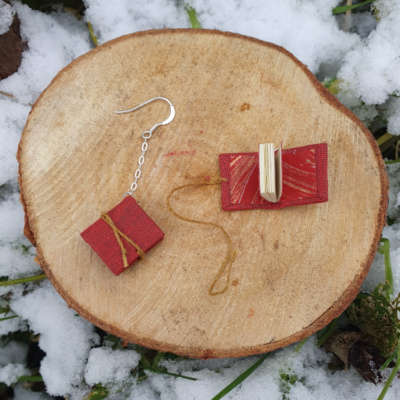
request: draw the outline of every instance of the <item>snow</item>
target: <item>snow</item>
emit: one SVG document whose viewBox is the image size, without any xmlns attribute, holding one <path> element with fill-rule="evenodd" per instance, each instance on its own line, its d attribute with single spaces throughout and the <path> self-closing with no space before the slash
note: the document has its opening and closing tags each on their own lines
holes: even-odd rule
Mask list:
<svg viewBox="0 0 400 400">
<path fill-rule="evenodd" d="M 391 98 L 390 98 L 386 105 L 387 106 L 386 117 L 388 121 L 388 131 L 392 133 L 394 135 L 400 135 L 400 98 L 393 97 Z"/>
<path fill-rule="evenodd" d="M 343 80 L 342 87 L 344 93 L 338 97 L 346 106 L 352 107 L 351 100 L 356 100 L 360 105 L 362 101 L 367 105 L 377 105 L 384 104 L 392 95 L 400 95 L 400 59 L 398 50 L 400 46 L 400 3 L 396 0 L 375 0 L 374 5 L 379 21 L 375 29 L 365 38 L 357 43 L 345 56 L 341 67 L 338 73 L 338 77 Z M 398 104 L 396 101 L 396 106 L 388 113 L 390 133 L 400 134 L 400 120 Z"/>
<path fill-rule="evenodd" d="M 53 400 L 54 398 L 47 395 L 43 392 L 33 392 L 32 390 L 26 389 L 24 388 L 22 384 L 19 384 L 14 387 L 14 391 L 15 399 L 18 400 Z"/>
<path fill-rule="evenodd" d="M 17 382 L 18 377 L 26 375 L 29 375 L 29 371 L 25 366 L 21 364 L 16 364 L 10 363 L 5 366 L 0 368 L 0 382 L 2 382 L 6 384 L 6 385 L 10 385 Z"/>
<path fill-rule="evenodd" d="M 330 10 L 338 4 L 339 0 L 287 0 L 277 1 L 267 0 L 229 1 L 193 0 L 188 3 L 196 9 L 198 19 L 204 28 L 235 32 L 272 42 L 286 48 L 307 65 L 320 80 L 336 76 L 340 79 L 340 91 L 337 97 L 367 124 L 380 114 L 391 134 L 400 134 L 400 3 L 396 0 L 375 0 L 377 20 L 371 13 L 352 14 L 348 32 L 344 32 L 344 16 L 333 17 Z M 28 47 L 24 51 L 20 70 L 0 83 L 0 90 L 14 97 L 0 96 L 0 277 L 19 278 L 42 273 L 39 267 L 33 260 L 36 251 L 23 236 L 24 218 L 18 191 L 16 154 L 21 133 L 32 104 L 60 70 L 73 60 L 91 49 L 92 45 L 86 22 L 91 23 L 100 43 L 140 30 L 166 28 L 189 28 L 190 24 L 183 1 L 163 0 L 146 0 L 110 2 L 103 0 L 85 0 L 86 10 L 83 20 L 77 20 L 73 15 L 60 11 L 44 14 L 18 2 L 13 3 L 21 21 L 21 34 Z M 132 346 L 114 349 L 106 344 L 99 348 L 99 337 L 93 325 L 75 314 L 47 281 L 25 284 L 0 288 L 0 295 L 7 294 L 5 302 L 18 317 L 0 322 L 0 335 L 28 329 L 39 335 L 39 345 L 46 354 L 40 368 L 48 394 L 55 396 L 68 396 L 71 400 L 83 398 L 93 385 L 100 383 L 109 390 L 112 399 L 167 400 L 210 399 L 256 361 L 258 357 L 238 359 L 206 360 L 176 359 L 160 363 L 170 372 L 195 377 L 197 382 L 149 372 L 146 380 L 138 381 L 135 371 L 141 357 Z M 330 372 L 329 365 L 333 357 L 317 346 L 313 335 L 298 353 L 294 345 L 272 353 L 252 375 L 224 398 L 229 399 L 283 399 L 282 373 L 293 376 L 297 382 L 287 388 L 291 400 L 333 400 L 345 398 L 372 400 L 378 397 L 383 386 L 364 382 L 354 370 Z M 388 214 L 396 223 L 384 228 L 383 236 L 390 239 L 395 295 L 400 291 L 400 164 L 387 166 L 391 187 Z M 0 350 L 0 381 L 12 384 L 20 375 L 31 375 L 26 363 L 27 345 L 12 341 Z M 384 256 L 377 254 L 362 288 L 368 292 L 385 279 Z M 14 9 L 0 0 L 0 34 L 5 33 L 12 21 Z M 14 389 L 16 399 L 47 399 L 47 394 L 30 392 L 19 382 Z M 400 398 L 400 380 L 396 380 L 386 396 L 386 400 Z"/>
<path fill-rule="evenodd" d="M 0 328 L 0 336 L 6 335 L 7 334 L 11 332 L 27 330 L 27 326 L 26 322 L 22 319 L 18 317 L 14 318 L 3 321 L 1 321 Z M 7 313 L 7 317 L 9 316 L 16 315 L 12 313 Z M 0 365 L 1 363 L 1 356 L 0 354 Z M 3 315 L 0 316 L 3 317 Z"/>
<path fill-rule="evenodd" d="M 350 20 L 348 26 L 348 31 L 356 33 L 362 38 L 366 37 L 375 29 L 377 25 L 377 21 L 375 17 L 370 13 L 351 13 L 350 16 Z M 346 18 L 344 14 L 339 14 L 336 19 L 339 25 L 344 29 L 346 24 L 345 19 Z"/>
<path fill-rule="evenodd" d="M 204 28 L 219 29 L 235 32 L 254 37 L 277 44 L 284 47 L 291 52 L 310 69 L 313 73 L 317 73 L 321 65 L 329 64 L 331 69 L 335 71 L 345 53 L 361 40 L 358 36 L 341 31 L 331 13 L 331 9 L 339 2 L 335 0 L 326 0 L 323 7 L 313 0 L 298 1 L 290 0 L 278 2 L 258 1 L 248 1 L 245 6 L 240 2 L 219 2 L 196 0 L 191 3 L 196 10 Z"/>
<path fill-rule="evenodd" d="M 19 198 L 19 193 L 13 193 L 6 198 L 1 204 L 0 211 L 0 221 L 2 221 L 2 230 L 0 238 L 0 276 L 6 276 L 10 279 L 15 279 L 20 277 L 29 276 L 33 273 L 39 273 L 41 269 L 33 260 L 35 252 L 33 247 L 27 239 L 23 237 L 24 215 Z M 0 287 L 0 294 L 9 289 Z"/>
<path fill-rule="evenodd" d="M 0 354 L 0 365 L 1 367 L 5 366 L 10 363 L 15 364 L 20 364 L 25 363 L 28 350 L 28 346 L 26 344 L 13 341 L 6 345 L 3 341 L 0 341 L 0 346 L 2 350 Z"/>
<path fill-rule="evenodd" d="M 12 7 L 12 6 L 6 3 L 2 0 L 0 0 L 0 35 L 3 34 L 8 31 L 10 26 L 11 26 L 13 19 L 14 19 L 15 11 Z"/>
<path fill-rule="evenodd" d="M 86 26 L 71 15 L 59 13 L 45 14 L 31 10 L 28 6 L 15 2 L 15 7 L 21 22 L 21 34 L 23 41 L 28 43 L 29 49 L 23 52 L 21 65 L 18 72 L 1 82 L 1 90 L 15 96 L 20 104 L 32 105 L 40 94 L 44 90 L 59 71 L 74 59 L 90 50 L 90 44 Z"/>
<path fill-rule="evenodd" d="M 85 2 L 86 6 L 85 19 L 92 24 L 96 35 L 98 39 L 102 43 L 126 34 L 138 31 L 152 29 L 175 28 L 188 28 L 190 27 L 186 12 L 182 4 L 179 7 L 179 2 L 158 0 L 149 1 L 145 0 L 135 0 L 137 1 L 123 0 L 119 1 L 117 6 L 113 3 L 108 3 L 104 1 L 89 0 Z"/>
<path fill-rule="evenodd" d="M 385 226 L 382 233 L 382 237 L 390 240 L 390 244 L 391 250 L 390 254 L 394 280 L 394 294 L 397 295 L 400 291 L 400 223 L 399 219 L 400 215 L 400 182 L 399 178 L 400 174 L 400 164 L 392 164 L 387 166 L 387 170 L 389 179 L 389 185 L 390 189 L 389 196 L 389 201 L 387 215 L 391 218 L 397 220 L 392 226 Z M 363 291 L 371 292 L 376 286 L 378 282 L 383 282 L 385 279 L 385 273 L 384 256 L 378 253 L 377 253 L 373 262 L 371 269 L 362 286 Z"/>
<path fill-rule="evenodd" d="M 16 177 L 18 169 L 17 161 L 15 156 L 17 151 L 20 136 L 29 112 L 30 111 L 30 107 L 10 101 L 11 100 L 2 97 L 0 100 L 0 107 L 1 111 L 0 116 L 0 123 L 3 128 L 2 134 L 0 138 L 0 161 L 1 165 L 0 174 L 0 185 L 1 185 Z"/>
<path fill-rule="evenodd" d="M 165 391 L 168 393 L 168 398 L 202 400 L 210 399 L 223 389 L 253 364 L 257 361 L 257 357 L 251 357 L 234 362 L 230 367 L 222 369 L 219 373 L 214 372 L 210 364 L 213 363 L 204 362 L 204 366 L 201 370 L 193 372 L 189 369 L 186 371 L 182 371 L 182 375 L 193 377 L 199 380 L 194 382 L 189 380 L 183 379 L 176 380 L 173 385 L 168 385 L 168 378 L 164 376 L 159 375 L 151 377 L 152 383 L 160 392 Z M 269 398 L 280 398 L 279 384 L 274 374 L 268 373 L 268 360 L 252 375 L 252 383 L 249 385 L 244 384 L 235 390 L 234 395 L 237 399 L 261 399 L 265 398 L 265 389 L 268 388 L 268 392 Z"/>
<path fill-rule="evenodd" d="M 74 310 L 70 309 L 47 280 L 30 293 L 12 300 L 9 305 L 18 315 L 27 320 L 32 331 L 36 334 L 40 334 L 39 345 L 46 355 L 41 364 L 40 372 L 46 384 L 47 392 L 52 395 L 63 395 L 67 393 L 74 393 L 80 386 L 83 380 L 84 372 L 89 352 L 92 346 L 98 343 L 99 337 L 94 331 L 94 326 L 76 314 Z"/>
<path fill-rule="evenodd" d="M 337 70 L 339 63 L 346 52 L 360 40 L 359 36 L 341 31 L 331 13 L 331 9 L 337 4 L 337 0 L 324 1 L 324 7 L 320 7 L 315 1 L 311 0 L 304 1 L 290 0 L 272 3 L 267 1 L 247 1 L 245 5 L 237 1 L 229 1 L 217 2 L 210 0 L 195 0 L 188 3 L 195 8 L 203 28 L 231 31 L 254 37 L 283 46 L 308 66 L 311 71 L 317 73 L 320 65 L 325 63 L 333 65 L 333 69 Z M 103 42 L 134 31 L 150 29 L 169 28 L 186 28 L 190 26 L 184 7 L 177 7 L 178 3 L 161 0 L 151 1 L 142 0 L 133 2 L 128 0 L 119 3 L 119 9 L 113 5 L 105 6 L 104 2 L 96 0 L 87 0 L 88 9 L 85 14 L 86 20 L 91 22 L 99 39 Z"/>
<path fill-rule="evenodd" d="M 137 367 L 140 359 L 140 354 L 132 350 L 113 350 L 110 348 L 95 348 L 90 351 L 85 373 L 85 381 L 90 385 L 94 385 L 98 383 L 120 383 L 130 378 L 131 376 L 131 370 Z"/>
</svg>

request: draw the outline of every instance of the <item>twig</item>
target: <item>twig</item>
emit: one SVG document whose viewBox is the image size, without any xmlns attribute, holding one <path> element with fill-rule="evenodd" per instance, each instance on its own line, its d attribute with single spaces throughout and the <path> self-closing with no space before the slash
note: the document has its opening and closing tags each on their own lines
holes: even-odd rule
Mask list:
<svg viewBox="0 0 400 400">
<path fill-rule="evenodd" d="M 10 98 L 13 99 L 14 99 L 14 96 L 13 95 L 6 92 L 0 90 L 0 94 Z"/>
<path fill-rule="evenodd" d="M 335 14 L 339 14 L 349 11 L 347 10 L 352 10 L 363 6 L 371 3 L 375 1 L 376 0 L 367 0 L 363 2 L 358 4 L 353 5 L 339 6 L 332 9 L 332 13 Z"/>
<path fill-rule="evenodd" d="M 95 47 L 99 46 L 98 45 L 98 41 L 94 33 L 92 26 L 90 22 L 87 22 L 88 29 L 92 40 Z"/>
<path fill-rule="evenodd" d="M 344 32 L 348 32 L 350 28 L 351 20 L 351 9 L 347 9 L 345 14 L 343 26 L 343 30 Z M 352 0 L 347 0 L 347 6 L 352 6 Z"/>
</svg>

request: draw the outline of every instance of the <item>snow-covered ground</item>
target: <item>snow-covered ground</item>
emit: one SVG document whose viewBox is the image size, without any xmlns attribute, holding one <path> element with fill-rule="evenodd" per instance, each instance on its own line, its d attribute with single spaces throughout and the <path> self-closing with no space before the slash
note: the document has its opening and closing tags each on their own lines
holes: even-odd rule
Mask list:
<svg viewBox="0 0 400 400">
<path fill-rule="evenodd" d="M 13 3 L 20 19 L 23 40 L 28 42 L 19 72 L 0 82 L 0 90 L 14 97 L 0 96 L 0 275 L 13 279 L 38 274 L 41 270 L 33 260 L 34 250 L 23 236 L 23 212 L 18 193 L 16 152 L 21 133 L 32 105 L 59 70 L 77 57 L 91 50 L 92 46 L 86 23 L 90 21 L 100 44 L 127 33 L 150 29 L 191 27 L 184 4 L 193 6 L 203 27 L 240 33 L 284 46 L 305 64 L 321 81 L 337 75 L 340 83 L 338 98 L 367 124 L 379 114 L 387 121 L 388 132 L 400 135 L 400 0 L 375 0 L 375 17 L 370 13 L 353 14 L 350 22 L 332 15 L 332 8 L 338 5 L 338 0 L 264 0 L 230 1 L 192 0 L 187 2 L 176 0 L 121 0 L 117 2 L 102 0 L 85 0 L 86 9 L 84 20 L 79 21 L 72 15 L 61 11 L 47 14 L 32 10 L 18 2 Z M 89 392 L 91 386 L 100 383 L 110 390 L 110 398 L 144 400 L 156 399 L 171 400 L 210 399 L 256 361 L 257 357 L 217 360 L 185 360 L 163 361 L 168 371 L 198 378 L 194 381 L 149 373 L 149 379 L 140 381 L 129 372 L 137 366 L 141 355 L 131 348 L 112 350 L 112 344 L 96 347 L 100 338 L 91 324 L 75 314 L 46 280 L 38 284 L 25 287 L 14 285 L 8 301 L 12 310 L 19 317 L 0 322 L 0 335 L 29 328 L 36 334 L 40 334 L 39 345 L 46 354 L 40 369 L 49 394 L 67 396 L 71 399 L 81 399 Z M 293 346 L 274 352 L 243 384 L 227 395 L 225 399 L 276 399 L 289 398 L 293 400 L 376 399 L 383 387 L 365 382 L 354 370 L 333 372 L 327 367 L 332 356 L 316 346 L 312 336 L 298 353 Z M 400 291 L 400 163 L 388 167 L 391 189 L 388 215 L 397 221 L 384 229 L 383 236 L 390 239 L 395 295 Z M 26 362 L 27 345 L 11 342 L 0 349 L 0 383 L 13 384 L 19 376 L 30 374 Z M 383 256 L 377 255 L 370 272 L 363 286 L 364 290 L 372 290 L 384 277 Z M 12 20 L 12 10 L 0 0 L 0 34 L 6 31 Z M 48 398 L 46 394 L 27 391 L 20 382 L 15 385 L 15 399 Z M 296 376 L 296 381 L 285 396 L 281 378 L 282 374 Z M 400 381 L 396 380 L 386 396 L 387 400 L 400 399 Z M 0 295 L 10 292 L 8 287 L 0 287 Z M 344 24 L 348 24 L 351 33 L 342 31 Z"/>
</svg>

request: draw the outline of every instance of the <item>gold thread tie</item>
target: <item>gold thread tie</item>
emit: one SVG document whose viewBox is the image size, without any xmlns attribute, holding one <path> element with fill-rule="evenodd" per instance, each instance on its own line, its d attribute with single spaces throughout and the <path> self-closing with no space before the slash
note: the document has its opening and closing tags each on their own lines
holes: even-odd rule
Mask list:
<svg viewBox="0 0 400 400">
<path fill-rule="evenodd" d="M 219 177 L 206 177 L 206 180 L 201 182 L 182 185 L 171 190 L 167 197 L 166 201 L 168 210 L 179 219 L 183 221 L 215 227 L 219 229 L 225 236 L 229 244 L 226 255 L 209 289 L 209 294 L 212 296 L 224 293 L 228 289 L 231 273 L 232 265 L 237 255 L 236 251 L 233 251 L 233 245 L 229 235 L 223 227 L 215 223 L 196 220 L 184 217 L 176 213 L 173 209 L 170 203 L 170 199 L 176 191 L 188 187 L 208 185 L 215 185 L 227 180 L 227 179 Z M 215 291 L 215 286 L 224 273 L 226 269 L 226 276 L 225 285 L 220 291 Z"/>
<path fill-rule="evenodd" d="M 113 231 L 121 250 L 124 268 L 128 268 L 127 255 L 127 251 L 122 242 L 121 237 L 124 239 L 135 248 L 141 260 L 145 255 L 145 254 L 143 250 L 135 243 L 128 237 L 116 227 L 110 216 L 105 212 L 103 212 L 100 217 L 103 221 L 107 223 Z"/>
</svg>

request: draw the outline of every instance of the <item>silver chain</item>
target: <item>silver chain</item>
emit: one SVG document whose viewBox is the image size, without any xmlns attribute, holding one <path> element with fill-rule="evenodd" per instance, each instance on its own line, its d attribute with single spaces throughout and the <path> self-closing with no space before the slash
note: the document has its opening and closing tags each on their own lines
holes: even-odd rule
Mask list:
<svg viewBox="0 0 400 400">
<path fill-rule="evenodd" d="M 124 194 L 126 195 L 132 195 L 133 193 L 137 188 L 137 182 L 138 180 L 141 176 L 141 170 L 145 160 L 145 154 L 148 149 L 148 145 L 147 141 L 151 138 L 153 132 L 149 131 L 145 131 L 142 133 L 142 137 L 144 140 L 141 147 L 142 151 L 142 153 L 138 161 L 138 167 L 135 172 L 135 176 L 134 174 L 135 179 L 133 183 L 131 184 L 130 189 L 129 191 Z"/>
<path fill-rule="evenodd" d="M 162 100 L 167 102 L 170 106 L 170 116 L 164 121 L 160 123 L 155 124 L 150 130 L 143 132 L 141 136 L 144 140 L 141 147 L 142 153 L 138 161 L 138 167 L 134 174 L 135 180 L 131 185 L 129 191 L 123 195 L 132 195 L 137 188 L 137 182 L 141 175 L 141 170 L 145 160 L 145 154 L 148 149 L 148 145 L 147 141 L 151 138 L 154 131 L 160 126 L 169 124 L 174 118 L 175 114 L 175 109 L 171 102 L 167 99 L 162 97 L 156 97 L 149 100 L 129 110 L 119 111 L 113 111 L 118 114 L 126 113 L 134 111 L 143 106 L 153 101 L 158 100 Z"/>
</svg>

